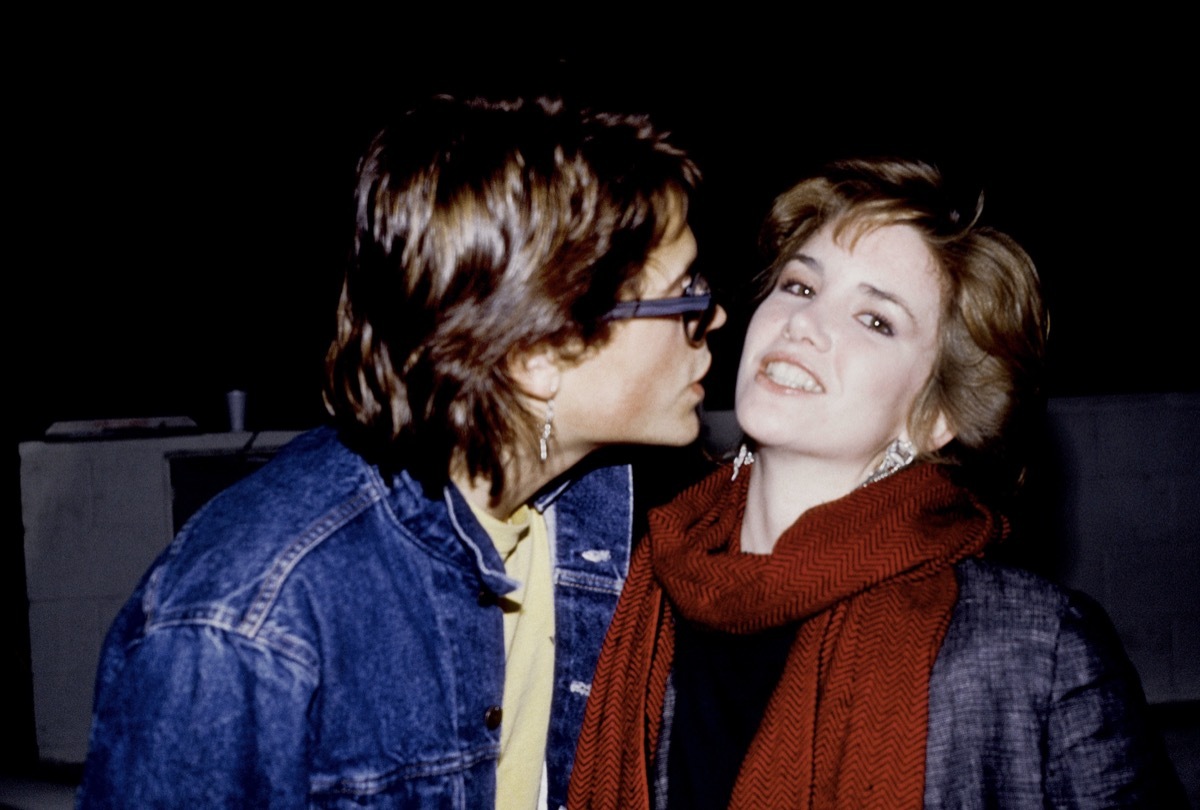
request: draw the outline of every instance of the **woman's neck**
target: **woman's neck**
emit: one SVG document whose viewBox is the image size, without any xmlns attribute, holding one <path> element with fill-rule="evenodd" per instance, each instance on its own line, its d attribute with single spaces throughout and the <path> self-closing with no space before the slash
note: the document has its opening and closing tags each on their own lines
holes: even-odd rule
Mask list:
<svg viewBox="0 0 1200 810">
<path fill-rule="evenodd" d="M 859 464 L 841 465 L 825 460 L 766 450 L 757 453 L 751 475 L 741 529 L 740 548 L 745 553 L 770 554 L 780 536 L 811 508 L 841 498 L 861 484 L 867 474 Z"/>
</svg>

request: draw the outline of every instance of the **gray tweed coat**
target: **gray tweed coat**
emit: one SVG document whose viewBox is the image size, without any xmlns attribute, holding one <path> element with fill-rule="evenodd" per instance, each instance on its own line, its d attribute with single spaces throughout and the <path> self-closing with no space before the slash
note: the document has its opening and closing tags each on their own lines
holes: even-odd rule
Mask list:
<svg viewBox="0 0 1200 810">
<path fill-rule="evenodd" d="M 1141 684 L 1103 610 L 1084 595 L 1063 590 L 1027 572 L 972 560 L 957 565 L 960 593 L 952 621 L 931 675 L 925 806 L 929 808 L 1187 808 L 1186 798 L 1156 730 L 1150 727 Z"/>
</svg>

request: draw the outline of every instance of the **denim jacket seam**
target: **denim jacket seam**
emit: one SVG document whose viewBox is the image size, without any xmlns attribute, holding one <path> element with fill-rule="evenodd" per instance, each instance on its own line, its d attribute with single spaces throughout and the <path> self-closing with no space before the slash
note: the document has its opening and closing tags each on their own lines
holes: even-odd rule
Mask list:
<svg viewBox="0 0 1200 810">
<path fill-rule="evenodd" d="M 358 491 L 314 522 L 279 555 L 273 560 L 264 580 L 238 626 L 238 631 L 249 638 L 257 636 L 284 584 L 301 559 L 309 552 L 327 539 L 348 522 L 366 511 L 381 499 L 381 494 L 372 488 Z"/>
<path fill-rule="evenodd" d="M 585 572 L 559 567 L 554 570 L 554 584 L 606 594 L 620 594 L 625 582 L 623 578 Z"/>
<path fill-rule="evenodd" d="M 454 501 L 448 484 L 443 490 L 441 504 L 446 510 L 446 515 L 456 536 L 468 548 L 474 559 L 476 575 L 486 579 L 496 579 L 509 585 L 505 591 L 517 588 L 519 584 L 507 577 L 506 572 L 488 567 L 479 547 L 480 539 L 476 539 L 462 523 L 454 506 Z M 426 542 L 424 534 L 413 531 L 397 511 L 396 506 L 385 497 L 381 497 L 386 518 L 398 532 L 432 558 L 452 567 L 459 568 L 463 561 L 448 554 L 438 544 Z M 402 487 L 413 496 L 414 500 L 425 508 L 432 502 L 427 500 L 419 485 L 404 473 L 400 473 L 400 477 L 393 486 Z M 370 467 L 367 473 L 375 487 L 384 492 L 392 488 L 383 479 L 376 468 Z"/>
<path fill-rule="evenodd" d="M 449 519 L 455 531 L 472 552 L 478 571 L 485 576 L 496 577 L 507 583 L 511 583 L 514 589 L 521 584 L 507 576 L 507 572 L 502 567 L 498 570 L 493 569 L 488 566 L 479 541 L 470 534 L 460 521 L 452 493 L 448 485 L 443 491 L 443 498 L 447 511 Z M 487 538 L 489 543 L 491 538 Z"/>
<path fill-rule="evenodd" d="M 210 608 L 192 608 L 172 612 L 166 616 L 158 618 L 146 626 L 139 640 L 143 640 L 153 633 L 189 628 L 208 628 L 240 641 L 259 651 L 277 654 L 303 667 L 316 680 L 316 673 L 319 667 L 319 661 L 308 645 L 299 640 L 284 634 L 265 634 L 248 635 L 231 621 L 233 611 L 221 606 L 214 606 Z"/>
<path fill-rule="evenodd" d="M 373 776 L 362 777 L 316 776 L 309 780 L 310 793 L 321 795 L 340 795 L 357 796 L 378 794 L 397 784 L 418 778 L 434 777 L 463 773 L 481 762 L 495 758 L 497 753 L 495 744 L 471 748 L 446 756 L 422 762 L 408 763 Z"/>
</svg>

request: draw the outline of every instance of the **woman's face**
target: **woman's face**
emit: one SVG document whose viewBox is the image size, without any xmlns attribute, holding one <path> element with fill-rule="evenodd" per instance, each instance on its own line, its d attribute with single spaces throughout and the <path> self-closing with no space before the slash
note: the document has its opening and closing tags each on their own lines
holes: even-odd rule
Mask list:
<svg viewBox="0 0 1200 810">
<path fill-rule="evenodd" d="M 555 429 L 559 442 L 574 444 L 573 449 L 582 452 L 615 443 L 683 445 L 695 440 L 699 430 L 697 407 L 705 396 L 701 382 L 712 361 L 707 345 L 690 345 L 679 316 L 631 319 L 613 322 L 607 341 L 564 370 L 555 402 Z M 639 299 L 673 298 L 682 295 L 691 278 L 691 266 L 697 255 L 696 239 L 686 224 L 651 252 L 638 280 Z M 719 308 L 709 330 L 721 327 L 726 316 Z"/>
<path fill-rule="evenodd" d="M 749 325 L 737 379 L 736 413 L 743 430 L 757 441 L 761 452 L 785 451 L 834 462 L 864 478 L 877 465 L 886 446 L 898 437 L 908 438 L 907 422 L 916 397 L 930 377 L 936 357 L 942 294 L 934 260 L 917 230 L 905 225 L 891 225 L 864 232 L 851 249 L 852 229 L 835 242 L 828 224 L 788 258 L 772 290 L 758 308 Z"/>
</svg>

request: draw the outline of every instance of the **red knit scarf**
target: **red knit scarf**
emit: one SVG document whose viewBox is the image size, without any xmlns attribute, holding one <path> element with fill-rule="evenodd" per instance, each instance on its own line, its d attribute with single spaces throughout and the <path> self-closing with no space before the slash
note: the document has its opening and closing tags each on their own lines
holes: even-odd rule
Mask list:
<svg viewBox="0 0 1200 810">
<path fill-rule="evenodd" d="M 731 484 L 726 466 L 651 514 L 649 534 L 638 548 L 595 675 L 575 760 L 568 802 L 570 809 L 626 810 L 650 807 L 648 768 L 654 757 L 673 652 L 672 610 L 710 628 L 732 633 L 751 633 L 790 622 L 801 622 L 782 674 L 738 774 L 731 808 L 920 808 L 923 804 L 929 677 L 958 596 L 953 564 L 980 551 L 1003 531 L 1003 524 L 934 466 L 921 464 L 808 511 L 779 539 L 771 555 L 742 554 L 738 546 L 748 475 Z"/>
</svg>

